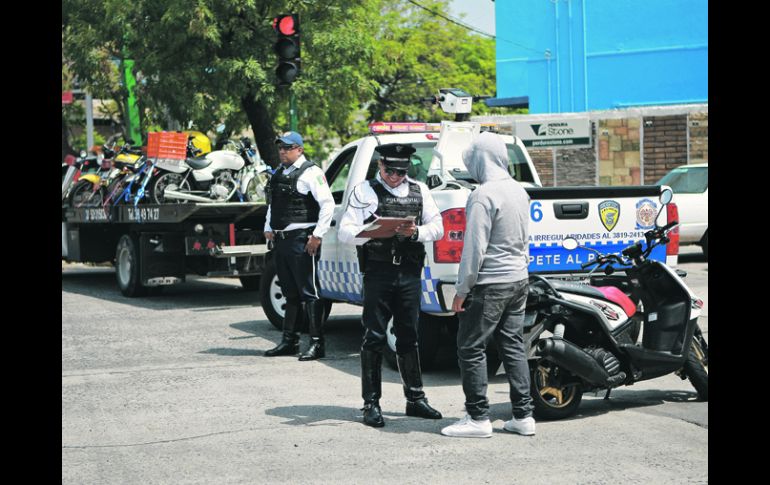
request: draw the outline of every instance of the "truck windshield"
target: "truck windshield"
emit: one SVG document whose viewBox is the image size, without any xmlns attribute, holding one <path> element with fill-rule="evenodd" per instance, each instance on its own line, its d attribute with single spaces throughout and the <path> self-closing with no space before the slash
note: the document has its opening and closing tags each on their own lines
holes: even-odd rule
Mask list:
<svg viewBox="0 0 770 485">
<path fill-rule="evenodd" d="M 506 144 L 508 150 L 509 162 L 508 170 L 513 178 L 520 182 L 527 182 L 534 183 L 534 178 L 525 155 L 520 147 L 514 144 Z M 454 169 L 449 173 L 456 179 L 470 182 L 471 183 L 478 183 L 466 170 Z"/>
<path fill-rule="evenodd" d="M 658 181 L 658 185 L 666 185 L 670 186 L 674 193 L 703 193 L 708 187 L 708 167 L 690 167 L 683 166 L 674 169 Z"/>
</svg>

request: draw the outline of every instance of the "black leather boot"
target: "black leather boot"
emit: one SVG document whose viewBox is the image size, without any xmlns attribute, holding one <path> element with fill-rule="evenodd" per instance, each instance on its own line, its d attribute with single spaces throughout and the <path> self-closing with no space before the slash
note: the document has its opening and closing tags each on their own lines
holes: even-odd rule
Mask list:
<svg viewBox="0 0 770 485">
<path fill-rule="evenodd" d="M 283 334 L 281 342 L 274 348 L 266 351 L 264 355 L 270 357 L 274 356 L 295 355 L 299 350 L 299 333 L 295 331 L 297 320 L 299 316 L 299 302 L 287 302 L 284 319 L 283 328 Z"/>
<path fill-rule="evenodd" d="M 364 424 L 375 427 L 383 427 L 384 423 L 379 402 L 381 395 L 381 372 L 382 352 L 361 349 L 361 367 L 362 397 L 364 401 L 363 416 Z"/>
<path fill-rule="evenodd" d="M 322 331 L 324 320 L 324 300 L 316 299 L 305 304 L 306 315 L 309 327 L 309 333 L 310 337 L 309 348 L 299 358 L 300 361 L 314 360 L 320 358 L 325 357 L 325 344 Z"/>
<path fill-rule="evenodd" d="M 374 427 L 383 427 L 385 423 L 382 416 L 379 401 L 374 401 L 371 403 L 365 403 L 362 410 L 364 411 L 363 418 L 364 424 Z"/>
<path fill-rule="evenodd" d="M 403 383 L 404 393 L 407 400 L 406 407 L 406 415 L 411 416 L 429 419 L 442 419 L 441 413 L 429 405 L 422 388 L 421 371 L 419 361 L 419 355 L 417 349 L 415 349 L 403 355 L 397 355 L 397 362 L 399 370 Z"/>
<path fill-rule="evenodd" d="M 309 348 L 305 352 L 301 354 L 298 360 L 302 361 L 315 360 L 320 358 L 325 357 L 325 343 L 323 337 L 318 338 L 316 337 L 311 337 Z"/>
</svg>

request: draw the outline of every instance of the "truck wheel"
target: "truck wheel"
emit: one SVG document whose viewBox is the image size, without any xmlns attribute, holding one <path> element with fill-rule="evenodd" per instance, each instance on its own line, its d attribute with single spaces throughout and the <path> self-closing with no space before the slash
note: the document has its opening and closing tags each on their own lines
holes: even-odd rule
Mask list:
<svg viewBox="0 0 770 485">
<path fill-rule="evenodd" d="M 281 289 L 276 270 L 274 258 L 270 258 L 266 263 L 262 275 L 257 277 L 259 280 L 259 294 L 260 302 L 265 313 L 271 323 L 279 330 L 283 330 L 283 320 L 285 313 L 286 299 Z M 303 312 L 296 330 L 302 332 L 308 332 L 308 324 Z M 332 301 L 324 299 L 324 322 L 329 316 L 332 305 Z"/>
<path fill-rule="evenodd" d="M 148 293 L 148 288 L 142 285 L 140 281 L 140 258 L 136 238 L 129 235 L 122 235 L 117 245 L 115 261 L 117 283 L 122 294 L 128 297 L 134 297 L 143 296 Z"/>
<path fill-rule="evenodd" d="M 418 350 L 420 357 L 420 365 L 422 370 L 428 370 L 433 368 L 440 341 L 441 329 L 443 325 L 443 317 L 437 317 L 421 312 L 420 311 L 418 325 Z M 396 339 L 393 327 L 393 318 L 388 323 L 386 332 L 387 338 L 387 345 L 383 351 L 385 360 L 389 367 L 398 371 L 396 356 Z"/>
<path fill-rule="evenodd" d="M 707 262 L 708 260 L 708 232 L 707 230 L 703 237 L 701 243 L 702 250 L 704 255 L 706 259 Z"/>
<path fill-rule="evenodd" d="M 250 275 L 248 276 L 240 276 L 239 279 L 241 283 L 244 290 L 251 291 L 255 291 L 259 289 L 260 285 L 260 275 Z"/>
</svg>

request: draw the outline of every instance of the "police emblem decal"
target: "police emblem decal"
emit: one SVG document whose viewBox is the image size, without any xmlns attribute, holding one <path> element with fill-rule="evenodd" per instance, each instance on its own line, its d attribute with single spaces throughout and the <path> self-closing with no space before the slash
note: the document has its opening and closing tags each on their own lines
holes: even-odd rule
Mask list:
<svg viewBox="0 0 770 485">
<path fill-rule="evenodd" d="M 647 230 L 654 227 L 658 211 L 656 203 L 650 199 L 645 198 L 636 203 L 636 225 L 635 229 L 640 229 Z"/>
<path fill-rule="evenodd" d="M 598 207 L 600 219 L 604 227 L 610 232 L 616 225 L 618 221 L 620 212 L 620 205 L 615 201 L 607 200 L 600 203 Z"/>
</svg>

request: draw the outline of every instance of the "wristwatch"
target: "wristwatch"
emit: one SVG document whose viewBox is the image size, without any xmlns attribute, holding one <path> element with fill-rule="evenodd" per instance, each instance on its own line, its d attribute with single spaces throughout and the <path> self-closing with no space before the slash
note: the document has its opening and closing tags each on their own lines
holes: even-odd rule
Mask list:
<svg viewBox="0 0 770 485">
<path fill-rule="evenodd" d="M 410 237 L 410 241 L 417 241 L 418 239 L 419 231 L 418 227 L 415 227 L 415 231 L 413 235 Z"/>
</svg>

